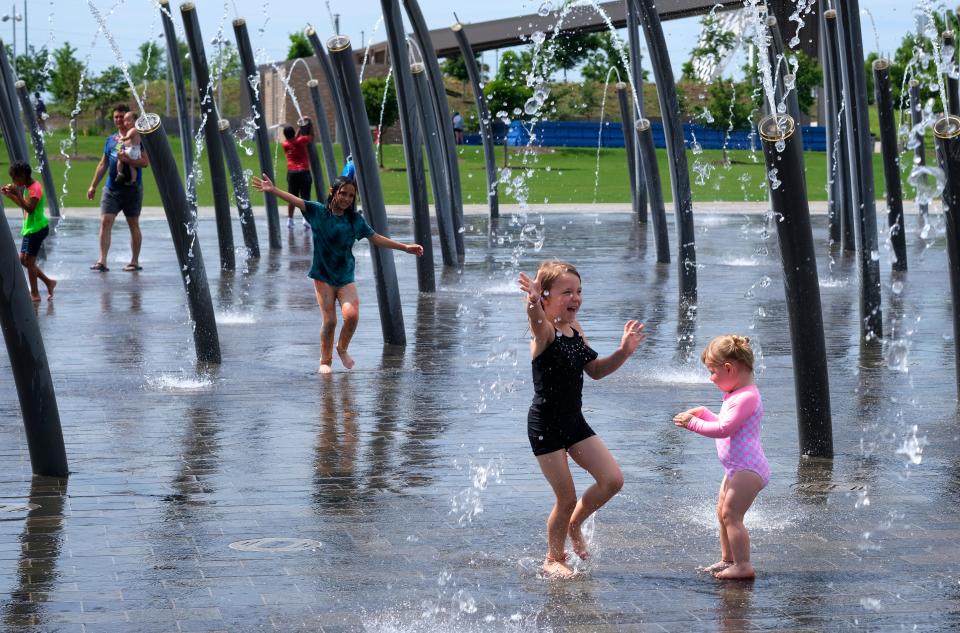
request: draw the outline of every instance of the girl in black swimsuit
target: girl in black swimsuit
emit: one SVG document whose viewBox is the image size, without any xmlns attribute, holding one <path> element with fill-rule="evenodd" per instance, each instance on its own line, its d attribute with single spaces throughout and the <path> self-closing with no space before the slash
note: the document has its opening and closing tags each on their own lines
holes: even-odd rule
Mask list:
<svg viewBox="0 0 960 633">
<path fill-rule="evenodd" d="M 580 410 L 584 371 L 595 380 L 615 372 L 636 349 L 643 338 L 642 324 L 634 320 L 626 322 L 619 348 L 609 356 L 601 358 L 588 345 L 576 316 L 581 305 L 582 288 L 579 273 L 572 265 L 557 261 L 548 261 L 541 264 L 534 280 L 520 272 L 519 284 L 527 296 L 527 313 L 533 338 L 531 342 L 532 365 L 535 394 L 528 415 L 528 436 L 534 453 L 546 478 L 554 490 L 556 501 L 548 519 L 548 550 L 543 568 L 550 577 L 570 577 L 574 572 L 566 563 L 565 542 L 569 534 L 575 554 L 585 559 L 588 553 L 581 531 L 583 522 L 618 492 L 623 484 L 623 475 L 608 449 L 586 422 Z M 567 458 L 568 453 L 573 460 L 590 473 L 596 481 L 578 501 Z"/>
</svg>

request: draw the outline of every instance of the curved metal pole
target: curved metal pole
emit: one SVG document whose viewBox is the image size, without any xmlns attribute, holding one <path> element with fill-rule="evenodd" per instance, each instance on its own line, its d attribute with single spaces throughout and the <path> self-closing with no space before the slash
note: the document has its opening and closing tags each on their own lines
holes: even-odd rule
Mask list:
<svg viewBox="0 0 960 633">
<path fill-rule="evenodd" d="M 846 115 L 847 139 L 857 252 L 859 268 L 861 337 L 867 339 L 883 337 L 879 259 L 874 259 L 874 253 L 878 253 L 878 244 L 872 156 L 872 140 L 870 135 L 859 4 L 858 0 L 848 0 L 844 5 L 844 10 L 837 13 L 838 17 L 841 69 L 844 84 L 847 88 L 846 101 Z"/>
<path fill-rule="evenodd" d="M 336 166 L 336 160 L 333 151 L 333 146 L 326 115 L 319 89 L 319 82 L 315 79 L 309 79 L 308 86 L 314 107 L 316 121 L 314 128 L 319 132 L 324 162 L 327 172 L 327 181 L 332 183 L 337 177 L 339 173 Z M 318 200 L 324 199 L 324 190 L 318 186 L 317 191 Z"/>
<path fill-rule="evenodd" d="M 621 117 L 625 151 L 627 159 L 632 208 L 636 216 L 637 221 L 641 221 L 637 187 L 638 183 L 636 162 L 639 156 L 635 142 L 636 138 L 636 131 L 635 118 L 628 104 L 626 90 L 627 84 L 618 81 L 616 88 L 618 103 Z"/>
<path fill-rule="evenodd" d="M 330 59 L 326 50 L 312 26 L 307 26 L 304 33 L 313 48 L 322 70 L 335 105 L 335 112 L 339 130 L 337 140 L 340 145 L 343 159 L 345 163 L 347 158 L 352 152 L 347 132 L 347 126 L 344 102 L 338 90 L 336 77 Z"/>
<path fill-rule="evenodd" d="M 357 172 L 360 197 L 364 205 L 364 214 L 374 231 L 389 238 L 388 225 L 379 176 L 378 165 L 367 118 L 349 37 L 340 35 L 329 39 L 328 48 L 340 95 L 348 107 L 344 113 L 347 125 L 346 133 L 349 137 Z M 382 331 L 385 343 L 404 346 L 406 342 L 400 296 L 392 250 L 375 247 L 371 242 L 370 248 L 377 293 Z"/>
<path fill-rule="evenodd" d="M 827 204 L 830 240 L 832 244 L 839 244 L 841 239 L 841 191 L 842 181 L 839 177 L 837 156 L 835 152 L 838 129 L 837 115 L 838 107 L 838 96 L 834 90 L 834 59 L 827 45 L 827 38 L 824 34 L 819 40 L 819 48 L 820 60 L 823 71 L 824 124 L 826 141 L 827 187 Z M 827 30 L 823 12 L 826 8 L 826 0 L 819 0 L 818 13 L 820 31 L 823 35 Z"/>
<path fill-rule="evenodd" d="M 846 113 L 850 106 L 844 92 L 840 56 L 839 31 L 836 10 L 826 10 L 824 14 L 824 39 L 831 70 L 831 76 L 835 98 L 835 109 L 832 116 L 837 128 L 838 144 L 836 148 L 836 165 L 834 176 L 837 186 L 836 199 L 840 205 L 839 213 L 842 249 L 849 252 L 855 251 L 856 247 L 854 224 L 854 206 L 848 140 L 849 130 L 846 117 Z"/>
<path fill-rule="evenodd" d="M 239 216 L 244 243 L 250 258 L 260 258 L 260 252 L 255 219 L 250 201 L 246 175 L 230 127 L 229 121 L 221 118 L 218 125 L 227 166 L 230 173 L 234 194 Z"/>
<path fill-rule="evenodd" d="M 6 100 L 11 119 L 8 123 L 12 125 L 10 137 L 5 135 L 6 142 L 10 143 L 11 138 L 15 146 L 17 160 L 29 160 L 29 154 L 24 133 L 22 128 L 20 108 L 17 102 L 15 84 L 17 80 L 16 75 L 9 62 L 4 41 L 0 40 L 0 71 L 5 89 L 5 94 L 1 97 Z"/>
<path fill-rule="evenodd" d="M 934 126 L 937 157 L 940 166 L 946 175 L 946 182 L 942 197 L 943 201 L 953 313 L 953 327 L 954 341 L 960 341 L 960 221 L 957 216 L 960 212 L 960 118 L 949 115 L 938 120 Z M 954 344 L 955 364 L 955 378 L 958 394 L 960 394 L 960 345 Z"/>
<path fill-rule="evenodd" d="M 221 363 L 221 353 L 214 311 L 200 245 L 196 231 L 196 218 L 191 211 L 166 134 L 157 114 L 143 114 L 137 121 L 136 125 L 149 156 L 174 246 L 184 287 L 193 328 L 194 340 L 198 361 L 214 363 Z"/>
<path fill-rule="evenodd" d="M 920 96 L 920 85 L 918 80 L 910 80 L 909 87 L 909 104 L 911 116 L 911 123 L 913 130 L 922 124 L 922 110 L 923 106 Z M 921 167 L 926 165 L 926 155 L 924 134 L 918 132 L 915 139 L 916 145 L 914 149 L 914 165 Z M 928 205 L 922 202 L 919 206 L 920 223 L 921 227 L 926 225 L 928 213 Z"/>
<path fill-rule="evenodd" d="M 787 115 L 765 117 L 759 126 L 767 170 L 777 169 L 780 185 L 769 184 L 770 200 L 775 217 L 782 262 L 785 295 L 790 333 L 794 376 L 800 449 L 802 455 L 816 457 L 833 457 L 832 425 L 825 340 L 815 251 L 806 192 L 805 169 L 801 147 L 795 141 L 800 136 L 792 118 Z"/>
<path fill-rule="evenodd" d="M 631 1 L 627 0 L 626 5 L 627 28 L 629 52 L 629 70 L 633 86 L 635 90 L 634 99 L 636 113 L 628 120 L 635 121 L 644 116 L 643 85 L 641 59 L 642 61 L 639 28 L 639 18 Z M 639 139 L 635 136 L 633 141 L 635 159 L 634 164 L 634 174 L 633 178 L 636 190 L 634 208 L 638 221 L 644 224 L 647 220 L 647 203 L 648 191 L 651 187 L 650 178 L 647 173 L 649 169 L 656 169 L 656 165 L 650 166 L 646 165 L 639 146 Z M 630 131 L 636 134 L 636 125 L 629 125 Z M 656 172 L 658 190 L 660 189 L 658 172 Z M 662 199 L 659 204 L 663 206 Z"/>
<path fill-rule="evenodd" d="M 960 79 L 948 72 L 945 76 L 945 80 L 947 109 L 948 113 L 956 116 L 960 116 Z M 946 30 L 941 34 L 942 40 L 942 50 L 950 49 L 954 51 L 948 62 L 952 65 L 956 63 L 956 39 L 953 30 Z"/>
<path fill-rule="evenodd" d="M 192 2 L 185 2 L 180 7 L 190 54 L 193 71 L 197 84 L 197 92 L 204 117 L 204 133 L 209 169 L 209 177 L 213 194 L 221 269 L 231 270 L 235 269 L 235 258 L 231 212 L 224 165 L 224 160 L 218 125 L 219 118 L 212 93 L 212 84 L 210 78 L 196 9 Z"/>
<path fill-rule="evenodd" d="M 440 145 L 443 150 L 447 166 L 447 175 L 449 182 L 449 191 L 451 196 L 450 207 L 454 230 L 458 258 L 462 262 L 464 258 L 463 221 L 463 211 L 458 154 L 453 136 L 452 123 L 443 75 L 440 69 L 428 30 L 417 0 L 403 0 L 403 4 L 413 29 L 414 36 L 422 53 L 427 77 L 434 96 Z"/>
<path fill-rule="evenodd" d="M 3 333 L 20 405 L 33 473 L 39 475 L 65 477 L 69 474 L 56 396 L 41 333 L 12 234 L 1 203 L 0 205 L 0 329 Z"/>
<path fill-rule="evenodd" d="M 489 216 L 491 220 L 499 218 L 498 174 L 494 152 L 493 133 L 490 125 L 491 118 L 487 102 L 482 90 L 480 72 L 477 66 L 472 47 L 467 38 L 462 25 L 458 22 L 451 27 L 460 49 L 474 94 L 477 108 L 481 139 L 484 152 L 487 181 L 487 195 L 489 210 Z"/>
<path fill-rule="evenodd" d="M 417 117 L 416 91 L 407 61 L 409 57 L 400 8 L 398 0 L 381 0 L 381 4 L 389 49 L 393 67 L 401 128 L 414 229 L 415 241 L 424 247 L 424 255 L 416 259 L 419 292 L 436 292 L 432 238 L 426 182 L 423 161 L 423 137 L 420 122 Z"/>
<path fill-rule="evenodd" d="M 158 0 L 161 7 L 161 17 L 164 32 L 168 63 L 170 67 L 175 93 L 178 117 L 178 122 L 183 162 L 183 176 L 190 189 L 189 193 L 191 200 L 196 200 L 195 184 L 189 175 L 193 173 L 193 154 L 191 114 L 187 104 L 186 87 L 174 25 L 169 7 L 169 0 Z"/>
<path fill-rule="evenodd" d="M 654 228 L 657 263 L 670 263 L 669 241 L 665 210 L 659 175 L 649 181 L 649 199 L 651 207 L 651 217 Z M 639 150 L 644 162 L 644 166 L 653 169 L 657 169 L 656 153 L 650 123 L 648 119 L 641 119 L 636 122 L 637 139 Z"/>
<path fill-rule="evenodd" d="M 873 65 L 875 92 L 875 102 L 877 106 L 885 181 L 889 237 L 893 250 L 892 267 L 894 271 L 907 271 L 907 257 L 903 208 L 903 199 L 896 122 L 894 118 L 893 99 L 890 84 L 890 61 L 878 58 Z"/>
<path fill-rule="evenodd" d="M 323 193 L 327 188 L 316 145 L 315 139 L 306 145 L 309 165 L 317 200 L 321 201 L 325 199 Z M 298 126 L 302 127 L 307 122 L 302 119 L 298 121 Z"/>
<path fill-rule="evenodd" d="M 51 218 L 59 218 L 61 214 L 51 170 L 45 148 L 42 132 L 39 127 L 34 110 L 30 101 L 25 82 L 19 80 L 16 84 L 17 93 L 31 136 L 37 161 L 41 171 L 46 200 L 50 210 Z"/>
<path fill-rule="evenodd" d="M 270 142 L 267 135 L 266 123 L 259 94 L 260 75 L 255 63 L 246 25 L 244 18 L 238 18 L 233 21 L 234 30 L 243 76 L 241 83 L 247 91 L 256 125 L 255 134 L 260 170 L 272 181 L 276 182 L 270 151 Z M 276 197 L 271 195 L 265 195 L 265 205 L 268 228 L 269 246 L 272 250 L 281 248 L 281 239 L 278 207 Z"/>
<path fill-rule="evenodd" d="M 651 0 L 628 0 L 634 3 L 641 20 L 654 73 L 663 122 L 668 155 L 678 235 L 678 261 L 679 277 L 678 284 L 681 302 L 695 304 L 697 295 L 696 253 L 691 190 L 682 124 L 679 119 L 679 108 L 675 84 L 659 16 Z"/>
<path fill-rule="evenodd" d="M 456 246 L 455 233 L 448 189 L 449 180 L 446 176 L 446 164 L 438 138 L 439 134 L 436 127 L 437 119 L 434 110 L 434 102 L 422 62 L 411 65 L 411 73 L 417 94 L 417 108 L 424 134 L 424 141 L 428 162 L 443 263 L 444 267 L 455 267 L 459 263 Z"/>
</svg>

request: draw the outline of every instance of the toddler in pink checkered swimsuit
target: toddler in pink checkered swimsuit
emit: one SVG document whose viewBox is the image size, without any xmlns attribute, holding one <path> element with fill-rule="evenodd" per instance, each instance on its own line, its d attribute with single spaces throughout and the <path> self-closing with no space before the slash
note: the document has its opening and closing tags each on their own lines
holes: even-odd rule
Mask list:
<svg viewBox="0 0 960 633">
<path fill-rule="evenodd" d="M 749 579 L 756 575 L 750 559 L 749 535 L 743 523 L 743 517 L 759 492 L 769 482 L 769 467 L 760 442 L 760 436 L 763 407 L 759 391 L 753 381 L 753 355 L 747 336 L 725 335 L 713 339 L 702 354 L 702 360 L 710 372 L 710 380 L 725 393 L 719 414 L 715 414 L 706 407 L 695 407 L 674 416 L 674 423 L 702 435 L 716 439 L 717 453 L 726 472 L 720 488 L 717 511 L 720 528 L 721 560 L 703 569 L 722 579 Z"/>
</svg>

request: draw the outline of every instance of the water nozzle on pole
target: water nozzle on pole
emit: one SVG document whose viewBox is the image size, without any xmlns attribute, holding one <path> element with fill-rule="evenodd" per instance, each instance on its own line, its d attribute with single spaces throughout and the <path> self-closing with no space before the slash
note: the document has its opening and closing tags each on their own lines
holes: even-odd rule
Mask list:
<svg viewBox="0 0 960 633">
<path fill-rule="evenodd" d="M 952 303 L 954 341 L 960 341 L 960 216 L 960 160 L 960 117 L 948 115 L 937 120 L 933 127 L 939 164 L 946 176 L 946 181 L 942 196 L 943 201 Z M 960 345 L 954 345 L 957 392 L 960 395 Z"/>
</svg>

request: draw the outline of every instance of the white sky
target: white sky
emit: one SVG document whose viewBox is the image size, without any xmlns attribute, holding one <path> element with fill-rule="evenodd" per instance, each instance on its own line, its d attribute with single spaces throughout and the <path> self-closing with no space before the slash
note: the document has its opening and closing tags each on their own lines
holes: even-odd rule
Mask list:
<svg viewBox="0 0 960 633">
<path fill-rule="evenodd" d="M 97 23 L 89 6 L 91 1 L 106 18 L 109 30 L 129 61 L 135 60 L 139 43 L 159 37 L 162 29 L 155 0 L 7 0 L 6 5 L 16 4 L 16 13 L 28 18 L 17 23 L 16 46 L 22 52 L 25 38 L 36 47 L 44 45 L 55 49 L 67 40 L 79 51 L 78 56 L 97 71 L 116 63 L 116 58 L 104 36 L 96 37 Z M 313 24 L 323 40 L 334 32 L 324 0 L 294 3 L 289 0 L 194 0 L 204 39 L 209 43 L 221 28 L 226 38 L 234 42 L 232 20 L 238 16 L 246 19 L 255 52 L 263 49 L 265 60 L 258 53 L 258 61 L 284 59 L 289 45 L 288 34 L 303 29 L 307 23 Z M 454 10 L 463 24 L 536 12 L 543 0 L 419 0 L 429 29 L 447 27 L 454 22 Z M 877 48 L 877 40 L 889 52 L 896 48 L 905 32 L 913 28 L 915 0 L 861 0 L 860 5 L 868 8 L 876 22 L 877 36 L 873 32 L 870 16 L 862 15 L 864 50 L 869 53 Z M 357 49 L 363 39 L 366 43 L 384 40 L 384 27 L 375 28 L 381 13 L 379 0 L 328 0 L 331 12 L 340 14 L 341 32 L 350 36 Z M 698 20 L 694 18 L 664 22 L 664 30 L 675 72 L 688 57 L 698 34 Z M 0 37 L 7 43 L 12 39 L 12 21 L 0 22 Z M 178 30 L 182 29 L 179 12 L 180 0 L 170 0 Z M 484 61 L 493 67 L 495 54 L 487 52 Z M 10 14 L 10 9 L 0 9 L 0 18 Z"/>
</svg>

